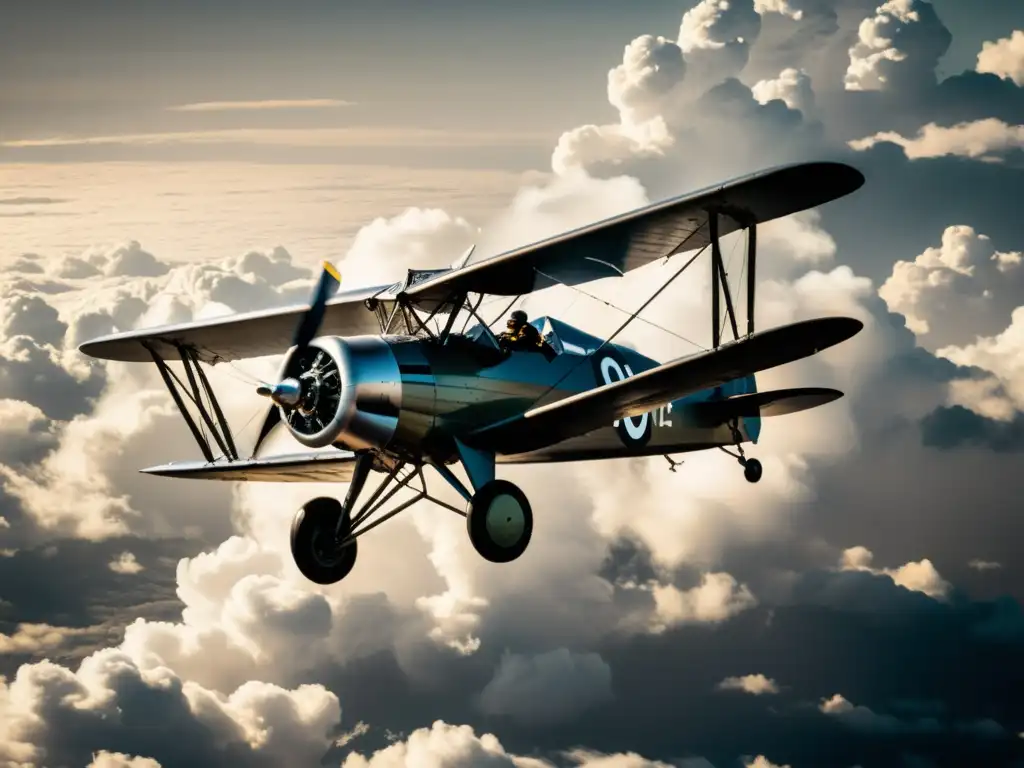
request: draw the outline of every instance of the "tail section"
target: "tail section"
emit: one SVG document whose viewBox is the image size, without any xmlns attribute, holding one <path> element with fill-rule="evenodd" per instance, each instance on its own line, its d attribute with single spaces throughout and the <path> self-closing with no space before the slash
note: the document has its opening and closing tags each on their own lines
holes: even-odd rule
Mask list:
<svg viewBox="0 0 1024 768">
<path fill-rule="evenodd" d="M 749 441 L 756 443 L 760 432 L 761 418 L 795 413 L 824 405 L 842 397 L 843 393 L 836 390 L 820 388 L 802 388 L 757 392 L 753 375 L 736 381 L 737 386 L 733 392 L 723 391 L 724 399 L 703 401 L 692 406 L 695 418 L 704 426 L 712 427 L 728 423 L 736 418 L 739 422 Z"/>
</svg>

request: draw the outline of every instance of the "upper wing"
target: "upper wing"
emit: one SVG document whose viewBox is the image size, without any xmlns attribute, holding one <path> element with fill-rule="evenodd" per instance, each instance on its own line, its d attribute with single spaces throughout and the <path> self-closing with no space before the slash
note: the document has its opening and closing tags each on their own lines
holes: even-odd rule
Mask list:
<svg viewBox="0 0 1024 768">
<path fill-rule="evenodd" d="M 830 317 L 800 322 L 772 329 L 723 345 L 717 349 L 673 361 L 622 380 L 573 395 L 473 432 L 464 438 L 467 444 L 505 454 L 523 453 L 590 432 L 619 419 L 643 414 L 688 394 L 803 358 L 848 339 L 860 331 L 863 325 L 859 320 L 841 317 Z"/>
<path fill-rule="evenodd" d="M 351 453 L 333 452 L 307 452 L 233 461 L 223 459 L 210 463 L 203 461 L 183 461 L 147 468 L 142 472 L 166 477 L 234 481 L 296 482 L 310 483 L 321 482 L 350 482 L 354 469 L 355 455 Z"/>
<path fill-rule="evenodd" d="M 176 360 L 180 357 L 176 345 L 194 348 L 202 362 L 212 363 L 285 353 L 291 346 L 296 329 L 308 305 L 295 305 L 289 307 L 232 315 L 225 317 L 113 334 L 84 343 L 79 348 L 83 353 L 97 358 L 134 362 L 151 361 L 151 356 L 143 344 L 148 344 L 161 358 Z M 363 305 L 365 300 L 390 288 L 377 286 L 337 293 L 328 302 L 320 332 L 325 335 L 354 335 L 380 332 L 375 314 Z"/>
<path fill-rule="evenodd" d="M 714 210 L 726 215 L 720 219 L 719 236 L 756 224 L 810 209 L 851 193 L 864 184 L 863 174 L 848 165 L 829 162 L 816 162 L 779 167 L 655 204 L 547 239 L 425 280 L 405 290 L 414 301 L 440 300 L 456 291 L 500 295 L 521 295 L 553 285 L 557 282 L 572 285 L 621 274 L 670 255 L 705 247 L 710 241 L 709 213 Z"/>
<path fill-rule="evenodd" d="M 720 221 L 720 234 L 808 209 L 853 192 L 865 182 L 860 172 L 844 164 L 821 162 L 788 166 L 753 174 L 728 183 L 646 207 L 457 269 L 409 270 L 405 280 L 391 285 L 357 289 L 333 296 L 328 305 L 320 332 L 325 335 L 353 335 L 379 332 L 377 318 L 362 302 L 371 297 L 390 304 L 401 292 L 425 308 L 435 307 L 459 292 L 519 295 L 560 283 L 572 285 L 626 272 L 661 258 L 705 246 L 709 241 L 709 211 L 715 210 L 728 215 Z M 307 306 L 296 306 L 110 335 L 83 344 L 79 350 L 93 357 L 132 362 L 150 361 L 150 354 L 142 343 L 148 343 L 156 354 L 168 359 L 178 358 L 177 345 L 194 348 L 201 362 L 211 363 L 283 353 L 290 347 L 295 329 Z"/>
</svg>

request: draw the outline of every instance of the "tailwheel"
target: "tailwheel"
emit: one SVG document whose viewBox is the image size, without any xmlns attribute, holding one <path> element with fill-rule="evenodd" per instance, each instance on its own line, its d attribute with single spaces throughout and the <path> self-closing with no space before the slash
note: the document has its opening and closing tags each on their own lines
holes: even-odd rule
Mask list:
<svg viewBox="0 0 1024 768">
<path fill-rule="evenodd" d="M 508 563 L 521 556 L 528 546 L 532 534 L 533 524 L 532 510 L 526 495 L 514 484 L 505 480 L 495 479 L 484 484 L 473 496 L 469 504 L 467 516 L 467 527 L 471 542 L 478 553 L 486 560 L 496 563 Z"/>
<path fill-rule="evenodd" d="M 344 546 L 339 545 L 339 539 L 347 534 L 349 526 L 347 518 L 339 531 L 339 521 L 344 513 L 342 504 L 335 499 L 327 497 L 317 497 L 308 502 L 297 512 L 291 527 L 291 550 L 295 563 L 304 577 L 317 584 L 326 585 L 341 581 L 353 569 L 357 555 L 357 540 L 352 541 Z"/>
<path fill-rule="evenodd" d="M 761 463 L 758 459 L 750 458 L 752 459 L 747 459 L 743 462 L 744 474 L 745 479 L 751 483 L 756 483 L 762 478 L 763 468 Z"/>
</svg>

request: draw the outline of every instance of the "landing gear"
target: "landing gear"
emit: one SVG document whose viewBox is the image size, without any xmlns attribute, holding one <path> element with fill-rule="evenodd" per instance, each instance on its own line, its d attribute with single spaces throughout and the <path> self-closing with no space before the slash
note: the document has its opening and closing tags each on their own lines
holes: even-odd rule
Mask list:
<svg viewBox="0 0 1024 768">
<path fill-rule="evenodd" d="M 528 546 L 533 531 L 533 515 L 528 499 L 516 485 L 493 477 L 493 457 L 460 445 L 460 454 L 475 492 L 469 491 L 444 463 L 433 464 L 434 468 L 467 502 L 468 508 L 464 511 L 428 493 L 422 464 L 412 464 L 367 452 L 357 457 L 347 495 L 343 503 L 331 498 L 322 497 L 311 500 L 295 516 L 291 531 L 291 547 L 294 560 L 302 575 L 316 584 L 332 584 L 344 579 L 351 571 L 357 558 L 357 538 L 419 501 L 428 500 L 467 518 L 467 527 L 471 543 L 482 558 L 495 563 L 507 563 L 520 557 Z M 357 502 L 368 475 L 378 461 L 385 466 L 386 478 L 358 508 Z M 412 492 L 411 496 L 370 521 L 402 489 Z"/>
<path fill-rule="evenodd" d="M 738 426 L 735 421 L 729 424 L 734 441 L 737 453 L 733 453 L 723 446 L 719 448 L 727 454 L 736 458 L 739 464 L 743 467 L 745 479 L 751 483 L 757 483 L 761 479 L 763 472 L 763 467 L 760 461 L 755 458 L 747 458 L 744 453 L 741 443 L 743 438 L 739 431 Z"/>
<path fill-rule="evenodd" d="M 345 534 L 351 526 L 348 515 L 338 500 L 327 497 L 317 497 L 306 503 L 296 514 L 291 527 L 291 549 L 294 560 L 301 573 L 312 582 L 323 585 L 333 584 L 342 580 L 354 567 L 357 556 L 357 541 L 354 539 L 340 546 L 337 533 L 340 528 Z"/>
<path fill-rule="evenodd" d="M 529 544 L 533 528 L 532 510 L 526 495 L 514 484 L 505 480 L 495 479 L 484 484 L 472 497 L 468 505 L 467 528 L 472 545 L 483 558 L 494 563 L 505 563 L 513 561 L 523 554 Z"/>
</svg>

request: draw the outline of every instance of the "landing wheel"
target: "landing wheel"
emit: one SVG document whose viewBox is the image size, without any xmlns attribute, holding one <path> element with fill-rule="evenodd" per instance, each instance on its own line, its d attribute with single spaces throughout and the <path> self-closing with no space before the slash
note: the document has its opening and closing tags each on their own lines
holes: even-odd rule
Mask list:
<svg viewBox="0 0 1024 768">
<path fill-rule="evenodd" d="M 762 478 L 763 468 L 761 462 L 756 459 L 747 459 L 744 463 L 744 476 L 747 481 L 752 483 L 756 483 Z"/>
<path fill-rule="evenodd" d="M 325 585 L 337 583 L 350 573 L 355 563 L 357 555 L 357 540 L 343 546 L 339 546 L 336 532 L 339 519 L 343 512 L 341 503 L 330 497 L 317 497 L 308 502 L 297 512 L 291 527 L 291 550 L 295 562 L 302 575 L 314 583 Z M 347 528 L 347 521 L 340 534 L 345 535 Z"/>
<path fill-rule="evenodd" d="M 533 524 L 532 509 L 526 496 L 517 486 L 510 482 L 496 479 L 488 482 L 473 496 L 468 508 L 467 525 L 470 540 L 477 552 L 486 560 L 496 563 L 507 563 L 521 556 L 528 546 L 532 534 Z"/>
</svg>

